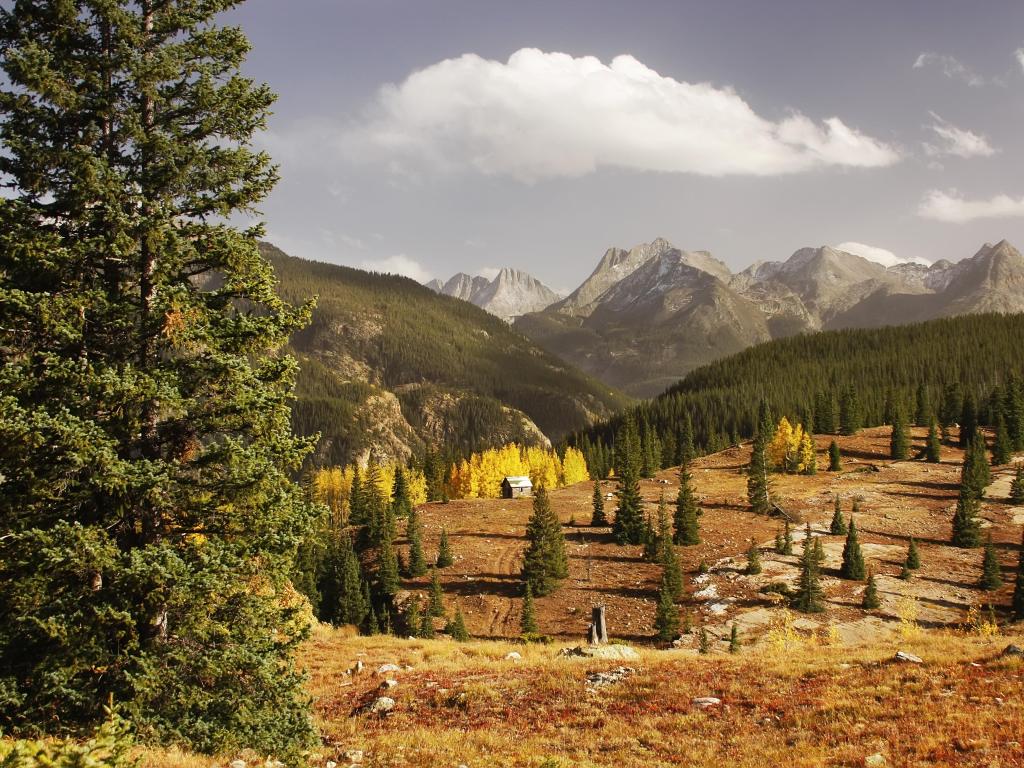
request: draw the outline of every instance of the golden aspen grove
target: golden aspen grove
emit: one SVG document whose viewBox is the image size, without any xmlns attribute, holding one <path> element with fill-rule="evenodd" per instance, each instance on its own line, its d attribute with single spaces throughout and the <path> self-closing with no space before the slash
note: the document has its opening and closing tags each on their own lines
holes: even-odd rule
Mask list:
<svg viewBox="0 0 1024 768">
<path fill-rule="evenodd" d="M 502 479 L 507 476 L 528 476 L 536 487 L 556 488 L 575 484 L 590 479 L 587 464 L 581 451 L 571 447 L 566 449 L 564 457 L 560 457 L 556 451 L 535 447 L 525 447 L 514 444 L 507 444 L 501 448 L 489 449 L 479 453 L 475 453 L 452 466 L 447 478 L 447 490 L 450 498 L 496 498 L 500 496 Z"/>
<path fill-rule="evenodd" d="M 782 417 L 777 426 L 773 437 L 766 449 L 770 465 L 776 470 L 794 474 L 813 474 L 816 470 L 816 456 L 812 437 L 801 424 L 792 425 L 786 417 Z"/>
</svg>

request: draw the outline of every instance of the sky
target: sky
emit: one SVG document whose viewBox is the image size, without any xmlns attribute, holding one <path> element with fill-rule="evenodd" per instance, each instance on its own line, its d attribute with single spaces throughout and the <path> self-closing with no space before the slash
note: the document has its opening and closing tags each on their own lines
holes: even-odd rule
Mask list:
<svg viewBox="0 0 1024 768">
<path fill-rule="evenodd" d="M 415 277 L 446 279 L 457 271 L 488 275 L 504 265 L 526 270 L 557 290 L 570 291 L 590 273 L 608 247 L 630 247 L 662 236 L 684 250 L 708 250 L 737 271 L 758 260 L 781 260 L 805 246 L 840 245 L 883 262 L 959 260 L 1004 237 L 1024 249 L 1024 6 L 1019 0 L 957 1 L 687 0 L 248 0 L 223 19 L 243 27 L 254 46 L 243 70 L 280 94 L 266 131 L 255 140 L 280 166 L 281 182 L 262 207 L 270 240 L 293 255 Z"/>
</svg>

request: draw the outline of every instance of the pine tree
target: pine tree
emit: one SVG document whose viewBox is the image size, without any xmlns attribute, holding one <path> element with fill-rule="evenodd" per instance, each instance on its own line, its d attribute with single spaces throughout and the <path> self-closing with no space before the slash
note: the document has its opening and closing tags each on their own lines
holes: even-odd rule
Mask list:
<svg viewBox="0 0 1024 768">
<path fill-rule="evenodd" d="M 529 545 L 524 556 L 522 576 L 531 586 L 533 595 L 542 596 L 549 594 L 556 589 L 560 581 L 568 575 L 568 563 L 561 525 L 550 505 L 544 486 L 537 489 L 533 501 L 533 512 L 527 526 L 527 535 Z"/>
<path fill-rule="evenodd" d="M 639 481 L 640 477 L 640 442 L 635 419 L 632 413 L 627 413 L 622 427 L 616 437 L 616 455 L 615 468 L 618 485 L 618 507 L 613 524 L 613 534 L 617 542 L 622 545 L 643 543 L 644 527 Z"/>
<path fill-rule="evenodd" d="M 250 46 L 241 30 L 217 25 L 228 0 L 201 2 L 6 2 L 0 14 L 0 171 L 5 198 L 0 203 L 0 345 L 4 361 L 0 421 L 4 552 L 0 564 L 0 719 L 7 732 L 37 727 L 86 732 L 106 718 L 104 708 L 112 696 L 139 730 L 207 752 L 229 752 L 244 746 L 286 758 L 310 743 L 315 735 L 294 654 L 308 630 L 285 598 L 297 548 L 315 515 L 295 477 L 313 441 L 293 437 L 289 414 L 298 364 L 284 349 L 289 335 L 307 323 L 311 307 L 292 308 L 277 296 L 273 270 L 257 248 L 263 228 L 237 229 L 236 214 L 254 211 L 277 180 L 269 156 L 252 147 L 274 100 L 272 92 L 238 73 Z"/>
<path fill-rule="evenodd" d="M 666 574 L 663 574 L 659 590 L 655 621 L 656 637 L 660 642 L 671 642 L 679 635 L 679 612 L 676 606 L 672 587 Z"/>
<path fill-rule="evenodd" d="M 729 647 L 729 653 L 734 654 L 739 653 L 741 646 L 737 624 L 734 623 L 731 625 Z"/>
<path fill-rule="evenodd" d="M 676 446 L 677 451 L 675 463 L 680 466 L 690 463 L 695 456 L 692 421 L 688 412 L 683 414 L 679 427 L 679 432 L 677 437 Z"/>
<path fill-rule="evenodd" d="M 784 520 L 784 528 L 782 532 L 776 536 L 776 545 L 775 550 L 777 554 L 784 555 L 793 555 L 793 543 L 792 534 L 788 518 Z"/>
<path fill-rule="evenodd" d="M 1020 464 L 1017 468 L 1015 476 L 1011 484 L 1009 500 L 1013 505 L 1024 505 L 1024 464 Z"/>
<path fill-rule="evenodd" d="M 522 635 L 539 634 L 539 629 L 537 623 L 535 612 L 532 588 L 528 580 L 524 587 L 524 595 L 520 627 Z"/>
<path fill-rule="evenodd" d="M 604 508 L 604 498 L 599 481 L 595 480 L 593 492 L 593 510 L 591 526 L 596 527 L 604 527 L 608 525 Z"/>
<path fill-rule="evenodd" d="M 399 519 L 403 517 L 407 517 L 412 511 L 412 505 L 405 470 L 401 465 L 395 466 L 395 473 L 392 491 L 392 511 L 395 518 Z"/>
<path fill-rule="evenodd" d="M 832 440 L 829 447 L 829 472 L 838 472 L 842 470 L 841 459 L 841 455 L 839 447 L 836 441 Z"/>
<path fill-rule="evenodd" d="M 972 394 L 968 393 L 963 400 L 962 410 L 960 418 L 959 447 L 965 450 L 974 438 L 978 428 L 978 421 L 974 398 Z"/>
<path fill-rule="evenodd" d="M 671 526 L 669 521 L 667 507 L 663 493 L 659 502 L 658 517 L 658 534 L 657 539 L 658 543 L 657 560 L 663 569 L 663 573 L 672 587 L 674 599 L 679 599 L 683 594 L 684 580 L 682 570 L 674 547 Z"/>
<path fill-rule="evenodd" d="M 1024 536 L 1022 536 L 1021 547 L 1019 551 L 1018 564 L 1014 590 L 1013 594 L 1011 607 L 1013 616 L 1015 621 L 1024 621 Z"/>
<path fill-rule="evenodd" d="M 1001 410 L 997 415 L 996 423 L 995 436 L 992 451 L 992 458 L 991 462 L 993 466 L 1000 466 L 1008 464 L 1012 460 L 1013 446 L 1004 416 Z"/>
<path fill-rule="evenodd" d="M 415 638 L 420 637 L 423 626 L 423 616 L 421 612 L 420 603 L 418 596 L 414 595 L 409 601 L 404 617 L 404 628 L 406 637 Z"/>
<path fill-rule="evenodd" d="M 383 528 L 382 533 L 384 538 L 376 549 L 377 555 L 377 568 L 375 584 L 377 600 L 380 604 L 390 607 L 400 587 L 398 560 L 388 528 Z"/>
<path fill-rule="evenodd" d="M 366 622 L 366 634 L 372 636 L 380 634 L 380 628 L 375 610 L 371 605 Z"/>
<path fill-rule="evenodd" d="M 466 627 L 464 617 L 460 609 L 457 605 L 453 619 L 446 624 L 444 632 L 457 642 L 463 642 L 468 641 L 470 637 Z"/>
<path fill-rule="evenodd" d="M 410 507 L 407 516 L 407 526 L 406 535 L 408 542 L 409 552 L 408 572 L 411 578 L 416 578 L 426 573 L 427 569 L 427 563 L 423 552 L 422 539 L 422 528 L 419 521 L 419 517 L 415 509 Z"/>
<path fill-rule="evenodd" d="M 989 464 L 986 456 L 985 441 L 983 435 L 975 429 L 974 437 L 968 443 L 961 471 L 961 491 L 979 500 L 983 498 L 987 487 L 991 481 L 991 474 Z"/>
<path fill-rule="evenodd" d="M 348 523 L 353 526 L 363 526 L 368 525 L 369 521 L 365 500 L 362 490 L 362 483 L 361 474 L 357 466 L 353 474 L 349 496 L 349 510 Z"/>
<path fill-rule="evenodd" d="M 857 392 L 853 387 L 849 387 L 843 394 L 840 403 L 840 433 L 847 436 L 854 435 L 862 429 L 863 416 L 860 401 Z"/>
<path fill-rule="evenodd" d="M 873 610 L 880 607 L 880 601 L 877 590 L 877 586 L 875 576 L 873 572 L 868 572 L 867 583 L 863 596 L 862 603 L 862 608 L 866 610 Z"/>
<path fill-rule="evenodd" d="M 830 534 L 836 536 L 847 535 L 847 526 L 841 508 L 841 502 L 840 498 L 837 494 L 834 500 L 834 511 L 830 526 Z"/>
<path fill-rule="evenodd" d="M 423 639 L 434 639 L 436 635 L 434 627 L 434 621 L 433 616 L 429 610 L 422 613 L 419 633 L 418 636 Z"/>
<path fill-rule="evenodd" d="M 699 634 L 698 650 L 700 654 L 705 655 L 709 654 L 711 650 L 711 642 L 710 637 L 705 628 L 702 627 Z"/>
<path fill-rule="evenodd" d="M 687 461 L 680 465 L 679 476 L 679 487 L 673 520 L 674 525 L 673 540 L 675 544 L 683 546 L 692 546 L 700 543 L 699 520 L 701 514 L 692 485 L 692 478 Z"/>
<path fill-rule="evenodd" d="M 755 514 L 769 514 L 771 510 L 771 492 L 767 451 L 767 446 L 772 434 L 771 423 L 766 403 L 761 402 L 758 429 L 753 442 L 751 461 L 748 471 L 747 489 L 749 502 Z"/>
<path fill-rule="evenodd" d="M 1005 394 L 1005 409 L 1008 430 L 1010 434 L 1013 449 L 1015 452 L 1024 451 L 1024 384 L 1016 375 L 1008 378 Z"/>
<path fill-rule="evenodd" d="M 915 422 L 916 426 L 921 427 L 929 426 L 932 422 L 932 411 L 929 398 L 927 385 L 921 382 L 917 389 L 915 401 L 916 405 L 915 412 Z"/>
<path fill-rule="evenodd" d="M 977 516 L 980 508 L 980 502 L 974 491 L 962 483 L 952 524 L 952 531 L 951 544 L 963 548 L 974 548 L 980 544 L 980 524 Z"/>
<path fill-rule="evenodd" d="M 862 552 L 859 543 L 854 519 L 852 515 L 843 552 L 842 565 L 840 571 L 842 578 L 853 580 L 862 580 L 865 575 L 865 566 Z"/>
<path fill-rule="evenodd" d="M 925 453 L 926 459 L 929 463 L 941 463 L 941 444 L 938 425 L 933 417 L 930 424 L 926 444 L 926 449 Z"/>
<path fill-rule="evenodd" d="M 369 602 L 366 597 L 366 587 L 358 557 L 353 549 L 350 537 L 345 533 L 341 533 L 339 537 L 341 545 L 341 579 L 335 618 L 338 623 L 362 626 L 370 609 Z"/>
<path fill-rule="evenodd" d="M 979 584 L 980 589 L 987 591 L 993 591 L 1002 586 L 1002 580 L 1001 569 L 997 553 L 990 536 L 986 540 L 984 550 L 982 568 L 982 575 Z"/>
<path fill-rule="evenodd" d="M 438 554 L 436 560 L 436 568 L 443 568 L 449 567 L 455 562 L 450 547 L 448 534 L 446 529 L 442 528 L 440 536 Z"/>
<path fill-rule="evenodd" d="M 902 408 L 898 405 L 893 406 L 893 414 L 891 435 L 890 442 L 890 457 L 895 460 L 906 460 L 909 455 L 909 438 L 907 432 L 907 427 Z"/>
<path fill-rule="evenodd" d="M 906 566 L 909 570 L 916 570 L 921 567 L 920 558 L 915 539 L 911 536 L 909 543 L 905 562 Z"/>
<path fill-rule="evenodd" d="M 654 562 L 657 560 L 659 549 L 657 532 L 653 524 L 649 513 L 645 513 L 644 518 L 643 548 L 642 559 L 648 562 Z"/>
<path fill-rule="evenodd" d="M 431 574 L 430 589 L 428 599 L 428 603 L 427 614 L 433 617 L 441 617 L 445 615 L 443 596 L 443 592 L 438 574 L 436 569 L 432 569 Z"/>
<path fill-rule="evenodd" d="M 806 525 L 803 554 L 801 558 L 797 592 L 794 598 L 794 608 L 806 613 L 816 613 L 824 611 L 824 601 L 822 589 L 820 583 L 819 564 L 809 523 Z"/>
<path fill-rule="evenodd" d="M 746 575 L 756 575 L 762 573 L 762 568 L 760 556 L 760 551 L 756 543 L 752 540 L 747 552 L 747 564 L 745 570 Z"/>
</svg>

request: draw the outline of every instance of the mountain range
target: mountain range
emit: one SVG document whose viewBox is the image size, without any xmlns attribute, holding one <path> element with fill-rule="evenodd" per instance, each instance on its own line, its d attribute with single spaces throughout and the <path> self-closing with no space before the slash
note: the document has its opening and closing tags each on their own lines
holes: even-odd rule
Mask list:
<svg viewBox="0 0 1024 768">
<path fill-rule="evenodd" d="M 526 272 L 510 268 L 502 268 L 492 280 L 480 275 L 474 276 L 459 272 L 442 285 L 441 280 L 433 280 L 426 285 L 438 293 L 467 301 L 509 322 L 524 314 L 543 310 L 561 298 L 557 293 Z"/>
<path fill-rule="evenodd" d="M 522 314 L 513 327 L 549 351 L 599 379 L 636 397 L 652 397 L 695 368 L 764 341 L 819 330 L 897 325 L 959 314 L 1024 311 L 1024 257 L 1008 241 L 985 245 L 973 256 L 956 263 L 940 261 L 933 264 L 903 263 L 887 267 L 857 255 L 826 246 L 800 249 L 783 262 L 757 262 L 737 274 L 706 251 L 683 251 L 662 238 L 628 249 L 610 248 L 589 277 L 572 293 L 539 311 Z"/>
</svg>

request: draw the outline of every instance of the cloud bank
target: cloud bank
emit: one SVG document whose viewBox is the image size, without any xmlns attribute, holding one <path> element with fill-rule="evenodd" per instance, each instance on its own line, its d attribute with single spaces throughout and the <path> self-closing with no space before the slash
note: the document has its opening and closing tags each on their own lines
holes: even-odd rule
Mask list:
<svg viewBox="0 0 1024 768">
<path fill-rule="evenodd" d="M 1024 217 L 1024 197 L 1016 198 L 1003 194 L 997 195 L 987 199 L 972 200 L 966 199 L 955 190 L 948 191 L 932 190 L 927 192 L 918 207 L 918 215 L 924 218 L 951 223 L 965 223 L 980 219 L 993 218 L 1007 218 Z"/>
<path fill-rule="evenodd" d="M 424 162 L 439 169 L 459 170 L 468 167 L 487 175 L 507 175 L 528 182 L 549 178 L 583 176 L 603 167 L 712 176 L 742 175 L 767 176 L 802 172 L 824 167 L 877 168 L 895 164 L 901 157 L 893 146 L 864 134 L 835 116 L 817 122 L 797 112 L 776 122 L 759 115 L 732 88 L 678 81 L 661 75 L 631 56 L 622 54 L 606 65 L 597 58 L 521 48 L 504 63 L 469 54 L 440 62 L 410 75 L 403 83 L 384 86 L 364 119 L 343 138 L 350 157 L 398 163 Z"/>
<path fill-rule="evenodd" d="M 965 158 L 993 156 L 997 150 L 991 146 L 986 137 L 968 130 L 959 128 L 950 123 L 934 112 L 930 112 L 931 116 L 935 122 L 929 127 L 937 138 L 937 142 L 925 142 L 923 146 L 926 153 L 931 157 L 954 156 Z"/>
<path fill-rule="evenodd" d="M 848 241 L 835 246 L 837 250 L 856 255 L 886 267 L 890 267 L 906 263 L 914 263 L 927 266 L 931 263 L 921 258 L 903 258 L 886 249 L 853 241 Z"/>
</svg>

